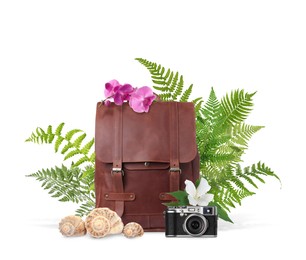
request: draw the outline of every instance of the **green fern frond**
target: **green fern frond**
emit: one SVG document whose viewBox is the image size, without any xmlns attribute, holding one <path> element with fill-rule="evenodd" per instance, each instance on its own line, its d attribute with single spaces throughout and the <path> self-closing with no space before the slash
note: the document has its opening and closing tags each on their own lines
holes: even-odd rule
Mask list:
<svg viewBox="0 0 306 260">
<path fill-rule="evenodd" d="M 55 135 L 60 136 L 63 128 L 65 124 L 66 123 L 60 123 L 56 129 L 55 131 Z"/>
<path fill-rule="evenodd" d="M 179 97 L 182 93 L 184 88 L 184 80 L 182 75 L 181 75 L 178 83 L 177 83 L 175 88 L 174 89 L 172 96 L 172 100 L 178 100 Z"/>
<path fill-rule="evenodd" d="M 61 136 L 59 135 L 58 135 L 54 146 L 55 152 L 58 152 L 59 147 L 65 139 Z"/>
<path fill-rule="evenodd" d="M 251 167 L 251 173 L 259 175 L 275 177 L 280 183 L 281 185 L 281 181 L 279 177 L 270 168 L 263 163 L 259 162 L 257 164 L 253 164 Z M 249 169 L 248 167 L 247 169 Z"/>
<path fill-rule="evenodd" d="M 233 144 L 237 144 L 247 148 L 247 146 L 248 142 L 253 135 L 254 134 L 264 127 L 262 126 L 254 126 L 243 123 L 238 123 L 240 124 L 235 124 L 231 129 L 231 139 L 228 141 Z"/>
<path fill-rule="evenodd" d="M 201 109 L 202 105 L 204 101 L 203 102 L 202 97 L 198 97 L 200 98 L 197 98 L 191 101 L 194 103 L 195 111 L 196 115 L 198 115 L 198 113 Z"/>
<path fill-rule="evenodd" d="M 76 138 L 76 139 L 73 144 L 74 147 L 80 148 L 81 145 L 83 140 L 85 139 L 86 135 L 85 133 L 83 134 Z"/>
<path fill-rule="evenodd" d="M 64 155 L 69 149 L 74 147 L 72 143 L 68 142 L 69 143 L 65 143 L 67 144 L 62 148 L 61 153 L 62 154 Z M 64 138 L 63 140 L 65 140 Z"/>
<path fill-rule="evenodd" d="M 66 133 L 65 138 L 67 141 L 70 141 L 75 134 L 79 132 L 82 132 L 82 130 L 78 129 L 72 129 L 74 130 L 70 130 L 70 131 Z"/>
<path fill-rule="evenodd" d="M 207 133 L 207 139 L 209 140 L 215 137 L 211 136 L 211 135 L 216 128 L 219 132 L 220 130 L 222 134 L 225 132 L 219 129 L 221 128 L 217 125 L 219 125 L 221 120 L 222 114 L 221 109 L 221 105 L 219 101 L 216 96 L 215 92 L 213 88 L 211 88 L 210 94 L 208 99 L 204 106 L 205 107 L 201 110 L 201 114 L 202 112 L 204 118 L 203 123 L 205 128 L 206 128 L 205 132 Z M 217 135 L 217 133 L 215 130 L 215 135 Z"/>
<path fill-rule="evenodd" d="M 202 172 L 202 176 L 210 180 L 211 188 L 210 192 L 214 194 L 214 201 L 220 204 L 223 209 L 229 212 L 231 208 L 235 207 L 235 204 L 241 205 L 242 200 L 247 197 L 254 195 L 256 193 L 247 188 L 246 184 L 250 184 L 254 188 L 259 189 L 255 181 L 256 180 L 263 182 L 265 181 L 257 175 L 266 176 L 271 176 L 277 178 L 279 181 L 279 177 L 268 167 L 264 163 L 258 162 L 260 163 L 254 164 L 250 167 L 246 167 L 242 170 L 241 166 L 239 164 L 231 165 L 229 164 L 223 167 L 210 166 L 211 171 L 209 175 L 208 172 Z"/>
<path fill-rule="evenodd" d="M 180 101 L 181 102 L 186 102 L 188 101 L 193 89 L 193 84 L 191 84 L 187 90 L 183 93 L 181 98 Z"/>
<path fill-rule="evenodd" d="M 160 92 L 158 94 L 161 100 L 168 101 L 180 101 L 184 102 L 188 101 L 190 95 L 192 91 L 192 85 L 184 91 L 184 81 L 183 76 L 178 73 L 179 72 L 174 72 L 169 69 L 165 69 L 164 67 L 159 64 L 140 58 L 136 58 L 137 61 L 148 69 L 151 75 L 151 78 L 154 85 L 153 86 L 154 89 Z"/>
<path fill-rule="evenodd" d="M 94 181 L 94 166 L 87 166 L 83 172 L 79 167 L 68 168 L 63 165 L 60 167 L 56 167 L 48 169 L 43 169 L 27 176 L 28 177 L 33 177 L 42 183 L 43 190 L 47 190 L 50 195 L 55 198 L 62 202 L 69 202 L 78 203 L 83 202 L 84 205 L 94 205 L 94 192 L 92 188 Z"/>
<path fill-rule="evenodd" d="M 73 156 L 77 155 L 81 153 L 81 151 L 77 149 L 76 149 L 74 150 L 73 150 L 67 153 L 65 157 L 64 156 L 64 160 L 66 160 L 73 157 Z"/>
<path fill-rule="evenodd" d="M 81 216 L 79 217 L 87 216 L 95 207 L 95 203 L 92 201 L 88 201 L 86 202 L 81 204 L 77 210 L 76 211 L 76 216 Z"/>
<path fill-rule="evenodd" d="M 245 93 L 244 90 L 238 90 L 240 89 L 234 91 L 233 90 L 229 96 L 228 94 L 223 98 L 221 100 L 222 113 L 224 116 L 223 123 L 228 124 L 226 123 L 235 124 L 240 123 L 244 121 L 247 117 L 250 112 L 252 111 L 253 103 L 252 97 L 254 96 L 256 92 L 251 94 Z"/>
<path fill-rule="evenodd" d="M 74 129 L 69 131 L 65 134 L 62 133 L 63 128 L 65 123 L 60 123 L 56 128 L 55 132 L 53 132 L 53 126 L 48 126 L 46 131 L 39 127 L 35 130 L 27 140 L 26 138 L 26 142 L 43 143 L 54 143 L 54 148 L 55 152 L 58 152 L 62 144 L 65 144 L 61 150 L 61 152 L 64 156 L 64 161 L 75 156 L 76 154 L 81 156 L 78 160 L 73 166 L 78 166 L 84 163 L 94 164 L 94 155 L 88 156 L 88 155 L 93 147 L 94 139 L 92 139 L 84 145 L 82 144 L 86 137 L 86 134 L 82 130 L 78 129 Z"/>
<path fill-rule="evenodd" d="M 81 149 L 82 154 L 86 154 L 87 155 L 92 147 L 93 147 L 94 143 L 94 138 L 92 138 L 89 142 L 84 145 Z"/>
<path fill-rule="evenodd" d="M 86 156 L 81 157 L 80 160 L 79 158 L 77 162 L 72 165 L 75 167 L 80 166 L 82 164 L 86 162 L 92 163 L 93 160 L 90 160 L 92 159 Z"/>
</svg>

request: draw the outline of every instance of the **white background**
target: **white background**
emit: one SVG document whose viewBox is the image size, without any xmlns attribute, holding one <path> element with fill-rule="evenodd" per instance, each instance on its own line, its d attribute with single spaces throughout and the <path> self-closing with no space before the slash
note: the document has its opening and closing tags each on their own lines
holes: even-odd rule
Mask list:
<svg viewBox="0 0 306 260">
<path fill-rule="evenodd" d="M 227 259 L 276 259 L 281 256 L 300 259 L 306 258 L 302 241 L 305 237 L 305 157 L 305 103 L 304 92 L 306 80 L 306 41 L 305 37 L 306 9 L 302 1 L 177 1 L 114 1 L 11 1 L 0 1 L 0 59 L 1 171 L 0 197 L 1 201 L 1 236 L 3 240 L 0 253 L 2 259 L 12 259 L 19 255 L 29 259 L 143 259 L 150 255 L 156 259 L 176 258 Z M 117 236 L 96 240 L 89 237 L 63 238 L 57 230 L 58 223 L 61 218 L 74 212 L 76 206 L 58 202 L 40 188 L 40 183 L 24 176 L 39 169 L 61 164 L 62 156 L 53 153 L 53 147 L 30 144 L 23 142 L 37 126 L 55 125 L 66 121 L 66 130 L 80 128 L 86 131 L 89 137 L 94 136 L 95 103 L 103 98 L 104 83 L 114 78 L 123 83 L 128 82 L 136 86 L 151 85 L 150 74 L 133 59 L 137 57 L 142 57 L 159 63 L 183 74 L 187 83 L 195 85 L 194 97 L 201 96 L 206 100 L 212 85 L 219 97 L 236 88 L 243 88 L 251 93 L 257 91 L 254 110 L 248 119 L 248 123 L 267 126 L 252 138 L 248 153 L 243 157 L 246 165 L 262 160 L 270 166 L 282 179 L 282 189 L 275 179 L 267 179 L 266 185 L 261 185 L 256 195 L 243 201 L 243 205 L 233 210 L 231 216 L 235 224 L 220 222 L 219 235 L 217 239 L 166 239 L 162 233 L 147 233 L 140 239 L 130 240 Z"/>
</svg>

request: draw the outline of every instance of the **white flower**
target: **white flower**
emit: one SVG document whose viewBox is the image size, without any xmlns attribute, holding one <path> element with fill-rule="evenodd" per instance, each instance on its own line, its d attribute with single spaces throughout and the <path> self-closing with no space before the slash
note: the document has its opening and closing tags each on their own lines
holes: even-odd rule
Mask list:
<svg viewBox="0 0 306 260">
<path fill-rule="evenodd" d="M 212 201 L 214 195 L 212 194 L 207 194 L 211 187 L 210 186 L 206 180 L 207 179 L 201 178 L 200 183 L 197 189 L 195 186 L 191 181 L 187 180 L 185 182 L 186 187 L 185 189 L 188 194 L 188 199 L 190 204 L 194 206 L 198 206 L 196 205 L 203 206 L 207 206 L 210 201 Z"/>
</svg>

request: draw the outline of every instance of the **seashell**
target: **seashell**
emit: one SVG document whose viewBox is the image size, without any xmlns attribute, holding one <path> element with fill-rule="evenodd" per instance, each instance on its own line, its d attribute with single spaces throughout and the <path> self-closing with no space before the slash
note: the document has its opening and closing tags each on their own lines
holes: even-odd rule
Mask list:
<svg viewBox="0 0 306 260">
<path fill-rule="evenodd" d="M 141 225 L 135 222 L 131 222 L 127 224 L 126 224 L 123 230 L 123 234 L 128 238 L 141 237 L 144 233 L 144 231 Z"/>
<path fill-rule="evenodd" d="M 101 238 L 109 234 L 111 226 L 110 221 L 104 217 L 102 216 L 91 216 L 89 215 L 86 219 L 85 224 L 87 231 L 90 235 L 96 238 Z"/>
<path fill-rule="evenodd" d="M 85 224 L 83 220 L 80 217 L 71 215 L 72 216 L 68 216 L 62 219 L 59 224 L 59 229 L 62 234 L 63 235 L 68 237 L 73 236 L 81 236 L 86 234 Z"/>
<path fill-rule="evenodd" d="M 114 234 L 121 233 L 123 229 L 124 226 L 121 219 L 117 214 L 117 213 L 113 211 L 108 208 L 97 208 L 92 211 L 89 214 L 86 219 L 85 223 L 88 233 L 97 238 L 103 237 L 109 234 Z"/>
</svg>

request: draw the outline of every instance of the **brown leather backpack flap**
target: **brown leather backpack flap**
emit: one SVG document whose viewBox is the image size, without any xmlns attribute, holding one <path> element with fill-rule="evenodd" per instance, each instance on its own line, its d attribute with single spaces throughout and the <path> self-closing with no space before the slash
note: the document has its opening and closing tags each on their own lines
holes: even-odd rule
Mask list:
<svg viewBox="0 0 306 260">
<path fill-rule="evenodd" d="M 166 167 L 170 160 L 170 137 L 172 134 L 169 126 L 171 122 L 170 108 L 170 102 L 155 102 L 151 105 L 149 113 L 136 113 L 131 109 L 127 103 L 123 103 L 122 112 L 122 162 L 127 163 L 143 162 L 144 167 Z M 112 103 L 109 107 L 101 106 L 97 108 L 96 123 L 96 138 L 95 142 L 96 148 L 96 159 L 101 162 L 106 163 L 113 163 L 113 154 L 115 134 L 115 129 L 114 116 L 116 105 Z M 177 103 L 178 115 L 178 136 L 179 162 L 184 163 L 192 161 L 197 156 L 197 150 L 195 134 L 195 127 L 194 108 L 193 103 L 183 102 Z M 129 164 L 124 167 L 142 167 L 141 165 Z M 150 163 L 161 163 L 160 165 Z M 145 166 L 145 161 L 148 164 Z"/>
</svg>

